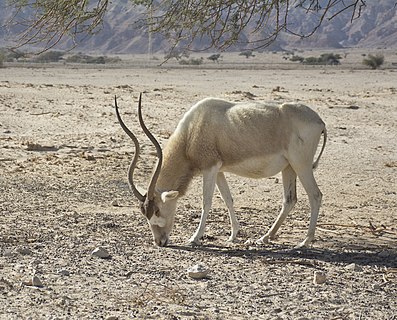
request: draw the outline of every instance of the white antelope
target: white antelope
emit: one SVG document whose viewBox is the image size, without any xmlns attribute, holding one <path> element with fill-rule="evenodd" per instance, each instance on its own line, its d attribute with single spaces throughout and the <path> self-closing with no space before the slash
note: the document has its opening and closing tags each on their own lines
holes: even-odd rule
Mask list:
<svg viewBox="0 0 397 320">
<path fill-rule="evenodd" d="M 135 154 L 128 171 L 128 180 L 131 190 L 140 202 L 142 212 L 148 220 L 155 243 L 159 246 L 166 246 L 173 227 L 177 201 L 187 190 L 189 184 L 195 174 L 201 172 L 203 179 L 203 204 L 201 218 L 198 228 L 189 240 L 191 244 L 199 244 L 204 234 L 207 216 L 211 208 L 214 190 L 216 185 L 228 209 L 231 223 L 231 233 L 229 241 L 234 241 L 240 228 L 233 207 L 233 200 L 224 173 L 228 172 L 251 178 L 260 178 L 272 176 L 281 171 L 284 191 L 282 208 L 274 224 L 264 236 L 256 241 L 260 244 L 274 238 L 277 231 L 297 201 L 296 190 L 296 181 L 297 175 L 309 197 L 311 212 L 310 223 L 306 237 L 298 246 L 306 246 L 313 240 L 322 196 L 313 175 L 313 170 L 318 164 L 325 147 L 327 136 L 325 124 L 316 112 L 301 104 L 287 103 L 278 106 L 256 102 L 234 103 L 219 99 L 207 98 L 199 102 L 190 109 L 180 121 L 175 131 L 171 136 L 163 152 L 158 142 L 146 127 L 142 118 L 140 94 L 138 106 L 139 122 L 144 132 L 156 147 L 158 160 L 145 195 L 135 186 L 133 176 L 140 151 L 139 142 L 133 133 L 126 127 L 119 114 L 116 97 L 115 102 L 116 113 L 120 125 L 135 144 Z M 322 134 L 324 134 L 324 141 L 317 160 L 313 163 L 314 157 Z"/>
</svg>

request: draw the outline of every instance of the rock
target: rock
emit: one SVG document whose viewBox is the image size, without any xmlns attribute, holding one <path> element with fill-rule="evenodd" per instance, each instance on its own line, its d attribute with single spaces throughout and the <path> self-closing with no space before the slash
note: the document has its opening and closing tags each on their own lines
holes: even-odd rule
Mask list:
<svg viewBox="0 0 397 320">
<path fill-rule="evenodd" d="M 86 160 L 91 161 L 95 161 L 95 159 L 96 161 L 95 156 L 88 152 L 84 152 L 80 154 L 80 157 Z"/>
<path fill-rule="evenodd" d="M 197 264 L 187 269 L 188 276 L 194 279 L 201 279 L 206 278 L 210 270 L 203 265 L 199 264 Z"/>
<path fill-rule="evenodd" d="M 116 199 L 112 201 L 111 204 L 111 205 L 115 207 L 119 207 L 120 206 L 117 200 Z"/>
<path fill-rule="evenodd" d="M 28 142 L 24 145 L 26 145 L 26 150 L 29 151 L 57 151 L 58 149 L 57 147 L 50 145 L 48 145 L 48 146 L 35 143 Z"/>
<path fill-rule="evenodd" d="M 24 248 L 19 248 L 18 251 L 20 254 L 25 255 L 31 255 L 32 253 L 32 252 L 29 248 L 23 247 Z"/>
<path fill-rule="evenodd" d="M 59 274 L 63 276 L 69 276 L 70 274 L 70 272 L 68 270 L 64 269 L 60 269 L 56 272 Z"/>
<path fill-rule="evenodd" d="M 326 274 L 323 272 L 319 271 L 315 271 L 314 274 L 313 283 L 316 284 L 324 284 L 326 281 Z"/>
<path fill-rule="evenodd" d="M 110 254 L 109 253 L 105 248 L 101 247 L 98 247 L 92 251 L 92 255 L 99 257 L 103 259 L 107 259 L 110 258 Z"/>
<path fill-rule="evenodd" d="M 362 268 L 361 267 L 356 265 L 355 263 L 350 263 L 352 264 L 347 264 L 349 265 L 345 266 L 345 270 L 354 271 L 362 271 Z"/>
<path fill-rule="evenodd" d="M 33 276 L 31 281 L 31 285 L 37 287 L 43 287 L 43 284 L 39 277 L 35 275 L 36 276 Z"/>
<path fill-rule="evenodd" d="M 281 91 L 281 87 L 280 86 L 276 86 L 276 87 L 272 89 L 272 92 L 280 92 Z"/>
<path fill-rule="evenodd" d="M 3 254 L 4 257 L 8 257 L 12 256 L 12 250 L 10 249 L 4 249 Z"/>
</svg>

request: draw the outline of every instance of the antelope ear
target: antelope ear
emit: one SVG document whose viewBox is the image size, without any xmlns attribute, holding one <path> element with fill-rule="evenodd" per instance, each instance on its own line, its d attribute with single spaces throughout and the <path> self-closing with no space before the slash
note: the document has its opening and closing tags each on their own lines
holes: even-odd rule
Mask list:
<svg viewBox="0 0 397 320">
<path fill-rule="evenodd" d="M 170 200 L 176 199 L 179 195 L 179 191 L 166 191 L 161 193 L 161 199 L 163 202 L 164 203 Z"/>
</svg>

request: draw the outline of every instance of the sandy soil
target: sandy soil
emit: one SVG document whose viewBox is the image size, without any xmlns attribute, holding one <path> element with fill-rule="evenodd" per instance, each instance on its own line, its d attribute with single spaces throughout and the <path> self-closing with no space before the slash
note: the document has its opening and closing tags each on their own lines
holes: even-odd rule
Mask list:
<svg viewBox="0 0 397 320">
<path fill-rule="evenodd" d="M 171 65 L 147 68 L 130 67 L 84 68 L 80 66 L 5 67 L 0 72 L 0 319 L 375 319 L 397 319 L 397 193 L 396 182 L 397 160 L 397 69 L 373 70 L 349 67 L 265 67 L 257 57 L 248 64 L 225 67 L 225 60 L 216 66 L 208 63 L 198 68 L 175 68 Z M 294 246 L 304 238 L 308 224 L 308 199 L 299 184 L 298 203 L 273 243 L 265 246 L 247 245 L 245 241 L 259 238 L 273 222 L 281 206 L 282 187 L 279 176 L 256 181 L 228 175 L 241 228 L 237 243 L 226 243 L 230 230 L 226 209 L 217 193 L 209 220 L 203 246 L 192 248 L 184 244 L 198 226 L 201 202 L 201 178 L 195 178 L 188 194 L 179 202 L 171 246 L 159 249 L 153 245 L 150 230 L 127 186 L 126 171 L 133 154 L 132 144 L 117 124 L 112 100 L 116 94 L 124 117 L 131 128 L 137 128 L 136 104 L 138 92 L 143 92 L 145 120 L 163 145 L 184 113 L 193 103 L 206 96 L 215 96 L 237 101 L 249 100 L 301 101 L 316 110 L 327 124 L 329 135 L 326 151 L 315 174 L 324 196 L 315 242 L 311 248 L 294 251 Z M 144 144 L 136 181 L 145 186 L 155 160 L 153 147 L 136 131 Z M 199 262 L 211 271 L 206 279 L 192 280 L 185 270 Z M 111 257 L 103 260 L 91 254 L 96 247 L 104 247 Z M 313 284 L 313 274 L 319 270 L 327 276 L 325 284 Z M 41 281 L 42 286 L 31 283 L 34 275 Z"/>
</svg>

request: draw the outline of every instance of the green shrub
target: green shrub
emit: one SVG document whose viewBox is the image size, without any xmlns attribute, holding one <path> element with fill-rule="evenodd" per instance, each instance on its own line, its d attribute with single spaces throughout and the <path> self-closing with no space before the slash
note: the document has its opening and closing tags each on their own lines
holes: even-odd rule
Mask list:
<svg viewBox="0 0 397 320">
<path fill-rule="evenodd" d="M 312 65 L 319 64 L 319 59 L 315 57 L 307 57 L 309 58 L 305 58 L 303 62 L 304 64 L 308 64 Z"/>
<path fill-rule="evenodd" d="M 296 62 L 294 61 L 303 62 L 305 59 L 303 57 L 294 55 L 290 58 L 290 61 Z"/>
<path fill-rule="evenodd" d="M 177 50 L 179 49 L 175 49 L 164 56 L 165 60 L 169 60 L 173 58 L 174 58 L 178 61 L 184 57 L 187 58 L 189 58 L 190 54 L 188 52 Z"/>
<path fill-rule="evenodd" d="M 35 62 L 42 63 L 59 62 L 59 60 L 63 57 L 64 53 L 65 52 L 55 51 L 47 51 L 40 54 L 32 60 Z"/>
<path fill-rule="evenodd" d="M 339 54 L 329 53 L 324 53 L 326 54 L 321 54 L 319 59 L 320 59 L 321 62 L 328 65 L 339 65 L 340 63 L 340 61 L 338 61 L 342 58 Z"/>
<path fill-rule="evenodd" d="M 367 58 L 363 59 L 363 64 L 370 67 L 372 69 L 378 69 L 384 62 L 384 56 L 380 54 L 374 55 L 369 54 Z"/>
<path fill-rule="evenodd" d="M 17 60 L 21 58 L 25 58 L 26 54 L 24 52 L 17 50 L 8 50 L 8 51 L 5 56 L 6 56 L 6 61 L 11 62 Z"/>
<path fill-rule="evenodd" d="M 105 55 L 104 59 L 105 57 L 105 63 L 119 63 L 123 60 L 121 58 L 117 56 L 115 57 L 106 57 Z M 155 58 L 152 59 L 155 60 Z"/>
<path fill-rule="evenodd" d="M 206 59 L 208 59 L 214 62 L 217 62 L 218 63 L 221 56 L 221 54 L 213 54 Z"/>
<path fill-rule="evenodd" d="M 182 65 L 201 65 L 203 62 L 203 58 L 192 58 L 188 60 L 184 59 L 179 60 L 179 64 Z"/>
<path fill-rule="evenodd" d="M 306 58 L 302 61 L 304 64 L 315 65 L 339 65 L 340 63 L 341 56 L 339 54 L 329 53 L 325 53 L 320 55 L 320 57 L 310 57 Z"/>
<path fill-rule="evenodd" d="M 255 55 L 254 55 L 252 50 L 247 50 L 240 52 L 239 56 L 240 55 L 241 56 L 245 56 L 247 59 L 251 57 L 255 57 Z"/>
<path fill-rule="evenodd" d="M 99 56 L 97 57 L 90 57 L 87 61 L 87 63 L 94 64 L 104 64 L 106 63 L 105 58 L 104 56 Z"/>
<path fill-rule="evenodd" d="M 96 64 L 117 63 L 121 61 L 122 60 L 118 57 L 109 58 L 105 56 L 100 56 L 96 57 L 80 53 L 73 55 L 66 58 L 66 62 L 71 63 L 77 63 Z"/>
</svg>

